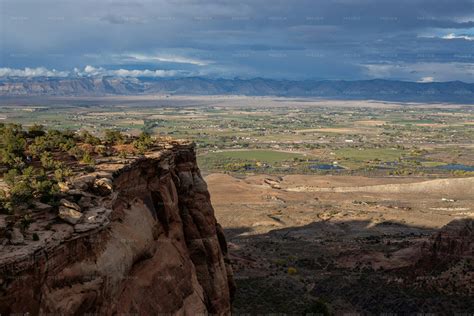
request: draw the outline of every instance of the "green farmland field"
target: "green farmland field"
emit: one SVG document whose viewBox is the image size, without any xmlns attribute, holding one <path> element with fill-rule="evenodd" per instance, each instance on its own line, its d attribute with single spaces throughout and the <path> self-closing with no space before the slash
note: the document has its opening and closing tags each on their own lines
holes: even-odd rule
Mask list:
<svg viewBox="0 0 474 316">
<path fill-rule="evenodd" d="M 343 148 L 345 149 L 336 150 L 336 155 L 338 158 L 355 161 L 356 162 L 363 162 L 371 160 L 390 161 L 394 161 L 402 157 L 404 151 L 399 149 L 385 148 L 368 149 L 352 148 Z"/>
<path fill-rule="evenodd" d="M 212 158 L 231 159 L 251 161 L 257 161 L 264 162 L 272 164 L 288 160 L 292 160 L 295 158 L 305 158 L 306 156 L 302 154 L 296 153 L 285 152 L 270 150 L 233 150 L 231 151 L 213 152 L 205 155 L 205 158 Z"/>
</svg>

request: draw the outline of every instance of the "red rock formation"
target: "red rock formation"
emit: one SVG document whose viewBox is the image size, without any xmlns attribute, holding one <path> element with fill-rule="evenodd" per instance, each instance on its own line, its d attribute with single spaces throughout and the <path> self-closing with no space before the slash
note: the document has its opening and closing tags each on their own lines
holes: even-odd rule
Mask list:
<svg viewBox="0 0 474 316">
<path fill-rule="evenodd" d="M 474 271 L 472 268 L 474 264 L 474 219 L 460 219 L 454 220 L 445 226 L 422 245 L 418 261 L 406 270 L 404 275 L 410 279 L 410 285 L 417 287 L 421 287 L 425 289 L 433 289 L 441 293 L 452 295 L 460 295 L 468 297 L 474 295 Z"/>
<path fill-rule="evenodd" d="M 221 228 L 216 221 L 206 185 L 196 164 L 194 145 L 186 143 L 173 143 L 163 150 L 119 166 L 97 166 L 103 171 L 74 179 L 66 198 L 81 205 L 83 215 L 77 224 L 66 223 L 53 216 L 38 219 L 33 228 L 40 237 L 40 241 L 28 241 L 21 245 L 6 245 L 0 252 L 1 287 L 0 292 L 0 313 L 54 313 L 71 314 L 98 313 L 106 315 L 121 313 L 137 313 L 141 315 L 156 315 L 160 313 L 185 314 L 192 315 L 202 313 L 229 314 L 234 287 L 231 268 L 228 262 L 226 242 Z M 97 178 L 112 179 L 113 192 L 104 195 L 104 187 L 96 187 L 108 182 Z"/>
<path fill-rule="evenodd" d="M 426 264 L 431 263 L 432 267 L 442 264 L 448 263 L 452 261 L 458 261 L 464 258 L 474 258 L 474 220 L 470 219 L 463 219 L 461 220 L 455 220 L 444 226 L 441 230 L 431 237 L 430 241 L 424 244 L 422 248 L 422 257 L 421 261 Z"/>
</svg>

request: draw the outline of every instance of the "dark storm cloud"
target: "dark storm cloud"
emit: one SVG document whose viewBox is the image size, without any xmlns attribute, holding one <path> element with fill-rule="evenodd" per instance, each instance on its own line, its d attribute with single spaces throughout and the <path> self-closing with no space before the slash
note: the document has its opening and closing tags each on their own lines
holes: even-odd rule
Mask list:
<svg viewBox="0 0 474 316">
<path fill-rule="evenodd" d="M 102 67 L 133 70 L 143 69 L 173 71 L 181 75 L 237 76 L 248 77 L 356 79 L 378 77 L 413 80 L 457 80 L 473 81 L 474 23 L 474 2 L 470 0 L 319 0 L 245 0 L 241 1 L 219 0 L 126 0 L 44 0 L 0 0 L 1 22 L 1 67 L 13 69 L 28 67 L 54 68 L 65 71 L 90 65 L 98 69 Z"/>
</svg>

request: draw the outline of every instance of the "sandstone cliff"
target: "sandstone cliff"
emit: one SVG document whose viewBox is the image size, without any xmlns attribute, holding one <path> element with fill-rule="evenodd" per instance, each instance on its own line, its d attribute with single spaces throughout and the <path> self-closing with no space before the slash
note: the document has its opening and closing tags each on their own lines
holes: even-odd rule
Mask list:
<svg viewBox="0 0 474 316">
<path fill-rule="evenodd" d="M 412 285 L 420 287 L 424 289 L 433 289 L 438 292 L 450 295 L 462 295 L 471 298 L 474 294 L 474 220 L 470 218 L 454 220 L 432 235 L 427 241 L 422 244 L 419 254 L 419 260 L 405 271 L 405 275 L 409 277 Z"/>
<path fill-rule="evenodd" d="M 432 269 L 446 265 L 464 259 L 474 260 L 474 219 L 456 219 L 449 223 L 432 236 L 429 241 L 423 244 L 421 254 L 422 252 L 422 257 L 420 261 L 424 266 L 430 266 Z"/>
<path fill-rule="evenodd" d="M 191 315 L 202 313 L 229 314 L 233 288 L 232 272 L 228 262 L 226 243 L 222 230 L 215 218 L 206 184 L 201 177 L 196 161 L 194 145 L 190 143 L 175 142 L 162 145 L 162 149 L 140 158 L 135 158 L 128 161 L 111 161 L 97 165 L 96 172 L 74 178 L 64 189 L 65 193 L 59 211 L 39 205 L 34 214 L 34 222 L 20 234 L 12 227 L 6 228 L 0 251 L 0 313 L 50 313 L 73 314 L 96 313 L 107 315 L 122 313 L 137 313 L 141 315 L 156 315 L 160 313 Z"/>
</svg>

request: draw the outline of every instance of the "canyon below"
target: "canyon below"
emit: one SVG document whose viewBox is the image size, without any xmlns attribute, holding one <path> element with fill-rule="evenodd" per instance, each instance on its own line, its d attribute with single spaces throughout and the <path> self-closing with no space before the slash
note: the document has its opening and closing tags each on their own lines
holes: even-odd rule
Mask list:
<svg viewBox="0 0 474 316">
<path fill-rule="evenodd" d="M 473 310 L 472 299 L 474 288 L 473 278 L 474 230 L 472 212 L 474 189 L 474 178 L 442 179 L 380 177 L 287 175 L 282 177 L 261 175 L 237 178 L 224 174 L 211 174 L 206 176 L 217 218 L 224 228 L 229 244 L 229 251 L 237 287 L 234 309 L 236 313 L 290 313 L 321 312 L 321 305 L 333 314 L 358 313 L 378 315 L 395 312 L 399 314 L 430 313 L 440 314 L 465 313 Z M 314 303 L 318 304 L 315 310 L 309 309 Z"/>
</svg>

